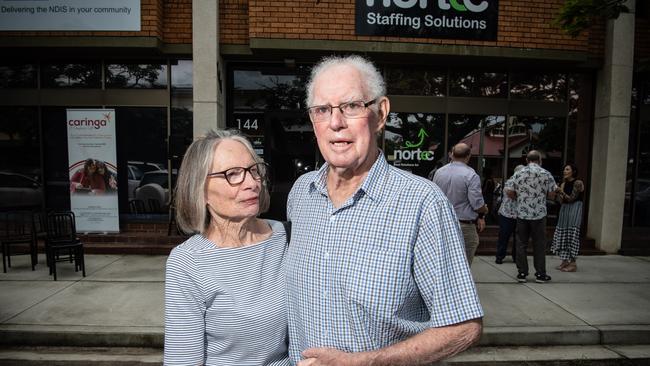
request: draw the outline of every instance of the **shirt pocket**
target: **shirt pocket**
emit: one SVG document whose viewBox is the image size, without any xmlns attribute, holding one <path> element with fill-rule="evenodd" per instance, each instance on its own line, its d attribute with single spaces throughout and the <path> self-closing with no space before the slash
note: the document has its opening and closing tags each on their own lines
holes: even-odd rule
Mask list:
<svg viewBox="0 0 650 366">
<path fill-rule="evenodd" d="M 350 301 L 361 307 L 374 316 L 381 317 L 390 316 L 402 305 L 406 295 L 413 286 L 411 266 L 412 258 L 410 250 L 389 250 L 381 248 L 372 248 L 367 245 L 360 248 L 359 253 L 350 257 L 350 266 L 345 279 L 345 292 Z"/>
</svg>

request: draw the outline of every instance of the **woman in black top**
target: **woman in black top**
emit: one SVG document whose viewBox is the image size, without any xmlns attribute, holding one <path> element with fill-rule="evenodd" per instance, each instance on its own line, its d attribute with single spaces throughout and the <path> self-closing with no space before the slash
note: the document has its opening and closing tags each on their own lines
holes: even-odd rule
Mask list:
<svg viewBox="0 0 650 366">
<path fill-rule="evenodd" d="M 581 180 L 577 179 L 578 168 L 573 164 L 569 163 L 564 167 L 563 176 L 563 181 L 560 186 L 560 191 L 556 198 L 561 204 L 561 207 L 558 220 L 553 239 L 551 250 L 562 259 L 562 263 L 556 268 L 564 272 L 574 272 L 577 270 L 576 259 L 580 246 L 580 229 L 582 218 L 583 199 L 585 188 L 584 184 Z"/>
</svg>

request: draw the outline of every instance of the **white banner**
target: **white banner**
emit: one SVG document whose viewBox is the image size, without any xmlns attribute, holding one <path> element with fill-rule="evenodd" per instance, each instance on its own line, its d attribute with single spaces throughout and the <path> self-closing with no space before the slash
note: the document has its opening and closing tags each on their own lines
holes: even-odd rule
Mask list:
<svg viewBox="0 0 650 366">
<path fill-rule="evenodd" d="M 33 0 L 0 0 L 0 31 L 141 31 L 141 13 L 140 0 Z"/>
<path fill-rule="evenodd" d="M 119 217 L 118 204 L 116 146 L 115 123 L 115 111 L 111 109 L 67 109 L 67 124 L 70 190 L 71 210 L 75 213 L 78 232 L 119 232 Z"/>
</svg>

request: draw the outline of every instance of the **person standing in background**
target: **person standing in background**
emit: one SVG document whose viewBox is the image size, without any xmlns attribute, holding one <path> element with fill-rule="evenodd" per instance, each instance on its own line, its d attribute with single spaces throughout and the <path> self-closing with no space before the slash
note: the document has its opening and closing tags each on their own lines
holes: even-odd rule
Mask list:
<svg viewBox="0 0 650 366">
<path fill-rule="evenodd" d="M 516 262 L 516 238 L 514 235 L 516 230 L 517 214 L 517 204 L 516 199 L 512 199 L 508 196 L 507 191 L 503 188 L 501 205 L 498 211 L 499 230 L 496 255 L 495 264 L 502 264 L 507 254 L 507 248 L 511 238 L 513 239 L 512 251 L 512 256 L 513 262 Z M 514 168 L 514 173 L 516 173 L 523 168 L 523 165 L 519 165 Z M 504 185 L 510 185 L 513 183 L 508 181 L 507 180 Z"/>
<path fill-rule="evenodd" d="M 505 188 L 508 192 L 509 198 L 517 200 L 517 246 L 516 255 L 518 272 L 517 281 L 522 283 L 527 282 L 528 271 L 527 250 L 528 240 L 532 238 L 535 273 L 535 282 L 544 283 L 551 281 L 551 277 L 547 275 L 545 258 L 546 246 L 546 218 L 547 214 L 546 201 L 547 197 L 553 199 L 558 188 L 553 177 L 548 171 L 541 167 L 542 161 L 541 153 L 532 149 L 526 156 L 527 166 L 514 174 Z"/>
<path fill-rule="evenodd" d="M 574 164 L 570 163 L 563 168 L 563 181 L 557 196 L 557 200 L 561 205 L 558 221 L 555 231 L 551 248 L 551 251 L 562 259 L 562 263 L 556 268 L 564 272 L 575 272 L 577 269 L 576 259 L 578 255 L 580 247 L 580 230 L 582 218 L 582 212 L 585 186 L 582 180 L 577 179 L 578 169 Z"/>
<path fill-rule="evenodd" d="M 452 148 L 451 155 L 451 162 L 437 170 L 432 181 L 441 189 L 454 207 L 463 234 L 467 259 L 470 266 L 479 244 L 478 233 L 483 231 L 485 227 L 485 216 L 488 211 L 488 207 L 484 202 L 479 176 L 468 164 L 471 157 L 471 149 L 466 143 L 459 143 Z"/>
</svg>

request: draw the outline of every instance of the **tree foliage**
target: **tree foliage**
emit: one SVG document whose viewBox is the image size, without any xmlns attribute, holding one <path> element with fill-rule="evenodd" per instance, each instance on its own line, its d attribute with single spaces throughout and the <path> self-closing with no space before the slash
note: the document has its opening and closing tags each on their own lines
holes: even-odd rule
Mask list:
<svg viewBox="0 0 650 366">
<path fill-rule="evenodd" d="M 567 0 L 562 7 L 559 14 L 553 22 L 572 37 L 577 37 L 583 31 L 591 26 L 596 18 L 615 19 L 623 12 L 627 12 L 630 10 L 624 4 L 627 0 Z"/>
</svg>

